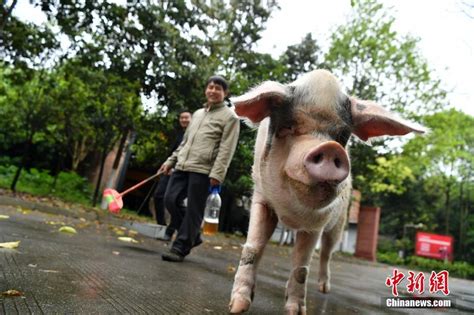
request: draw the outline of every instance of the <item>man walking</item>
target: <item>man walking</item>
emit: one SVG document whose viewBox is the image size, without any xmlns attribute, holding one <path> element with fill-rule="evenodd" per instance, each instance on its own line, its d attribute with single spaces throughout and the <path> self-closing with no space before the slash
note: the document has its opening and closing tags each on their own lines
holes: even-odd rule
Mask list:
<svg viewBox="0 0 474 315">
<path fill-rule="evenodd" d="M 234 111 L 227 107 L 224 100 L 228 93 L 228 84 L 222 76 L 213 76 L 207 80 L 205 92 L 207 101 L 202 108 L 196 111 L 180 145 L 160 168 L 159 171 L 168 173 L 174 168 L 165 196 L 165 205 L 179 224 L 178 234 L 169 251 L 162 255 L 163 260 L 174 262 L 182 262 L 190 252 L 192 248 L 202 243 L 200 231 L 206 199 L 209 192 L 209 187 L 218 186 L 223 182 L 238 141 L 240 122 Z M 188 198 L 186 210 L 180 202 L 184 196 Z"/>
</svg>

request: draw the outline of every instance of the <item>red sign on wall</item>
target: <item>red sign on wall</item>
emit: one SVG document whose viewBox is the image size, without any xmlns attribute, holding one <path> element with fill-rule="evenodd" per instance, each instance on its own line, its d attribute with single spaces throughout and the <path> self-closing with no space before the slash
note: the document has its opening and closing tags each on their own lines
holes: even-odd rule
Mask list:
<svg viewBox="0 0 474 315">
<path fill-rule="evenodd" d="M 415 255 L 420 256 L 437 259 L 443 260 L 447 259 L 452 262 L 453 256 L 453 237 L 444 235 L 441 235 L 423 232 L 417 232 L 416 237 L 416 244 Z"/>
</svg>

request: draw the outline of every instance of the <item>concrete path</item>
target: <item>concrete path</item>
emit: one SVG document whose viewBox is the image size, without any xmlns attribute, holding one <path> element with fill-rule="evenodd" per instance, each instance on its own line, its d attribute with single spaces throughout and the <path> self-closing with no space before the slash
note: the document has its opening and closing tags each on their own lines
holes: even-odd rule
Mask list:
<svg viewBox="0 0 474 315">
<path fill-rule="evenodd" d="M 9 290 L 18 290 L 22 296 L 0 296 L 0 314 L 226 314 L 234 275 L 239 259 L 243 238 L 221 235 L 205 238 L 205 242 L 191 253 L 183 263 L 170 263 L 161 260 L 161 253 L 167 249 L 168 244 L 136 234 L 122 227 L 126 221 L 104 215 L 70 215 L 71 212 L 31 210 L 10 200 L 9 205 L 0 205 L 0 215 L 10 216 L 0 220 L 0 242 L 21 241 L 18 249 L 0 249 L 0 293 Z M 385 278 L 392 274 L 393 267 L 337 256 L 332 265 L 332 292 L 326 295 L 318 292 L 316 282 L 317 256 L 313 261 L 308 288 L 308 314 L 391 314 L 398 313 L 417 314 L 450 313 L 457 314 L 474 312 L 474 282 L 450 278 L 451 296 L 458 307 L 437 310 L 389 309 L 382 305 L 382 297 L 390 297 L 390 289 L 385 286 Z M 290 248 L 273 245 L 268 246 L 260 267 L 255 298 L 249 314 L 283 314 L 284 288 L 290 269 Z M 75 227 L 77 234 L 58 232 L 62 225 Z M 131 237 L 139 243 L 122 242 L 117 237 Z"/>
</svg>

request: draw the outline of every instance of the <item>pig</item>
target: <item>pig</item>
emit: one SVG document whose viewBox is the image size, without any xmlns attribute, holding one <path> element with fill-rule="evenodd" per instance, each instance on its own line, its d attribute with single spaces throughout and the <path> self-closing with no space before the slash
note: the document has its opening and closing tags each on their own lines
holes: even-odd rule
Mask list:
<svg viewBox="0 0 474 315">
<path fill-rule="evenodd" d="M 296 230 L 296 238 L 291 259 L 292 267 L 286 286 L 285 313 L 290 314 L 306 314 L 306 290 L 310 264 L 317 240 L 321 237 L 320 263 L 318 285 L 321 292 L 326 293 L 330 291 L 330 277 L 329 262 L 333 251 L 342 234 L 351 193 L 350 163 L 347 146 L 351 133 L 365 142 L 371 138 L 386 135 L 404 135 L 411 132 L 422 133 L 426 130 L 420 125 L 402 119 L 372 101 L 361 100 L 347 95 L 334 75 L 328 71 L 319 69 L 308 73 L 290 84 L 267 81 L 248 92 L 232 99 L 237 115 L 259 124 L 256 141 L 252 174 L 254 185 L 248 233 L 234 281 L 229 306 L 230 313 L 241 313 L 248 310 L 253 299 L 256 280 L 257 267 L 262 256 L 264 248 L 279 221 L 289 228 Z"/>
</svg>

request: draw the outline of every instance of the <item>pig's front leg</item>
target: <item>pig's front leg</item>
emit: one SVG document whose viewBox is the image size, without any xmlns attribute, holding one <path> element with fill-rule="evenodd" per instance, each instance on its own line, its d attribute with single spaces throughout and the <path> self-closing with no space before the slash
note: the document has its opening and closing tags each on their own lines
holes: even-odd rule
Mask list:
<svg viewBox="0 0 474 315">
<path fill-rule="evenodd" d="M 296 240 L 292 256 L 292 270 L 287 284 L 286 293 L 286 302 L 285 307 L 287 314 L 306 314 L 306 295 L 307 279 L 309 272 L 309 268 L 312 257 L 319 234 L 319 232 L 311 232 L 297 231 Z"/>
<path fill-rule="evenodd" d="M 239 266 L 235 276 L 229 307 L 230 313 L 241 313 L 248 310 L 253 298 L 255 283 L 257 267 L 263 253 L 264 248 L 275 228 L 278 220 L 272 209 L 269 208 L 258 193 L 254 193 L 250 214 L 249 229 L 246 242 L 243 248 Z"/>
<path fill-rule="evenodd" d="M 332 229 L 323 232 L 321 242 L 320 259 L 319 282 L 319 290 L 324 293 L 328 293 L 330 290 L 330 274 L 329 263 L 335 246 L 340 239 L 342 234 L 345 222 L 345 212 L 341 212 L 341 214 L 338 219 L 338 221 Z"/>
</svg>

